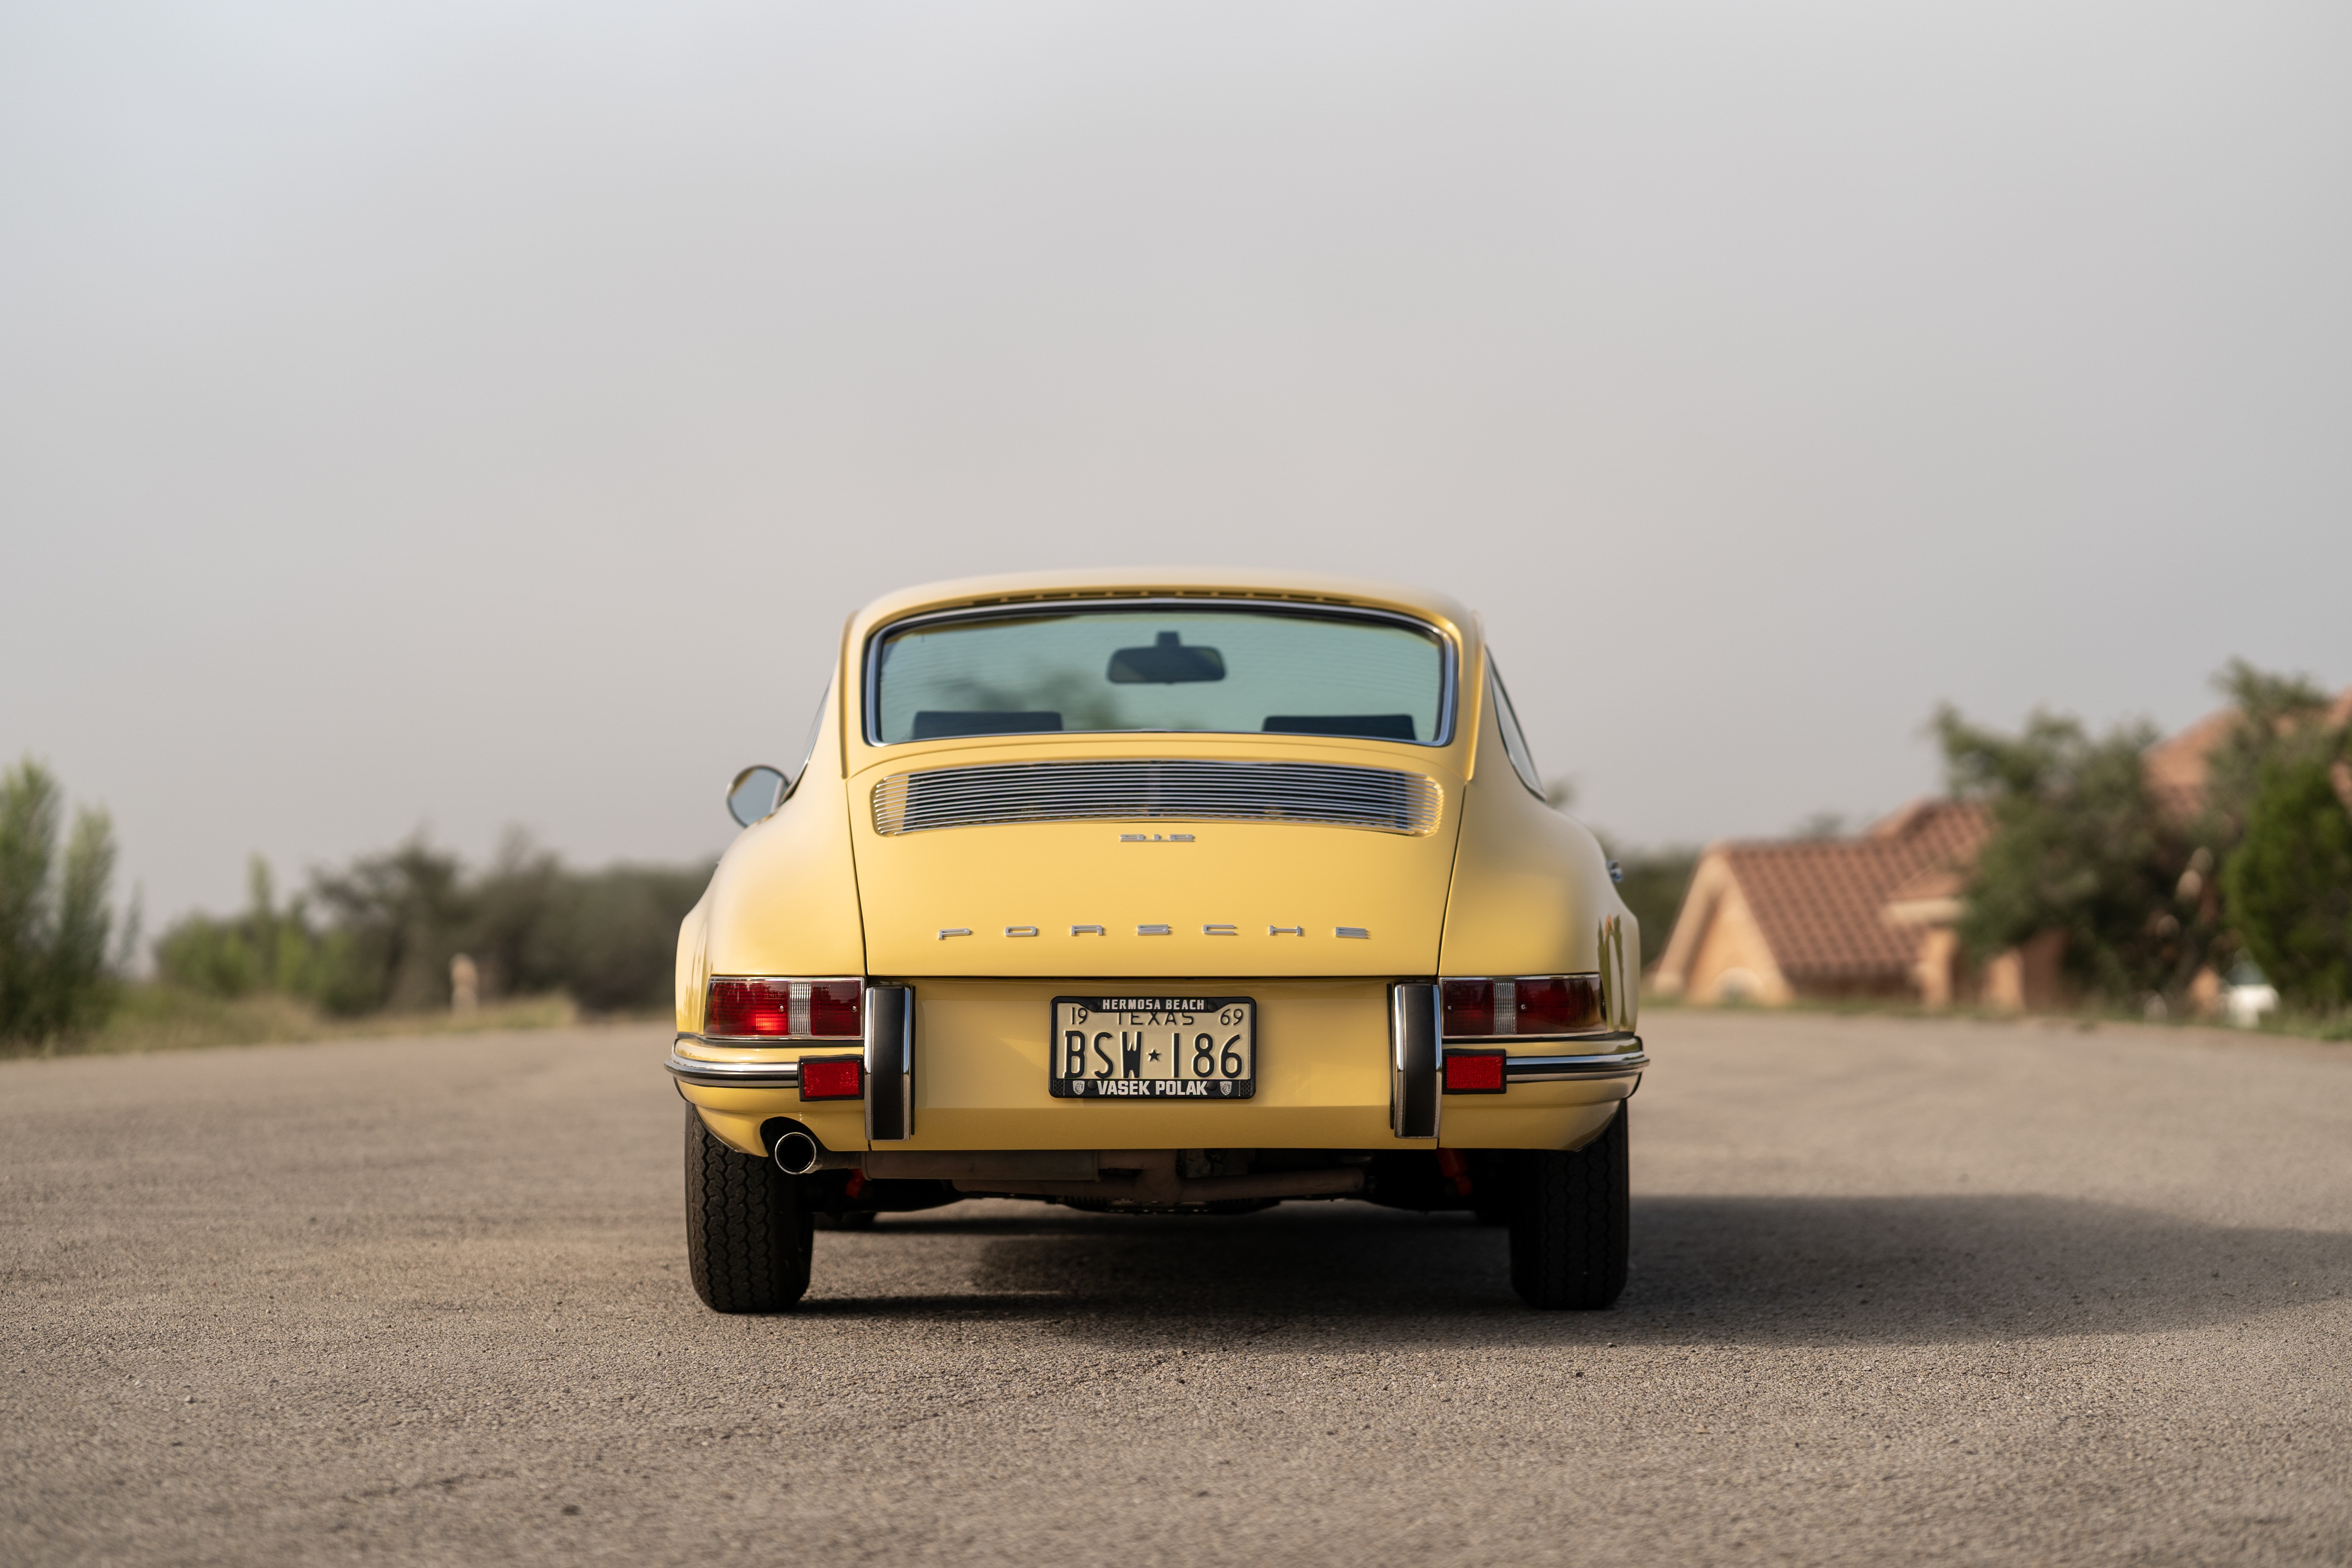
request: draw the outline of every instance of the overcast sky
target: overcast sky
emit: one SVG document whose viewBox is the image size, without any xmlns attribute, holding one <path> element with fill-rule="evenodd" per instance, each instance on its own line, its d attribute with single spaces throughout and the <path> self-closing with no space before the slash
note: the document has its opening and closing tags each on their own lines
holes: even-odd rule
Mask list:
<svg viewBox="0 0 2352 1568">
<path fill-rule="evenodd" d="M 1636 844 L 1781 831 L 1816 809 L 1875 814 L 1937 783 L 1922 725 L 1938 700 L 2010 724 L 2035 705 L 2176 726 L 2214 705 L 2206 679 L 2231 655 L 2352 683 L 2352 15 L 2340 0 L 2126 4 L 1044 5 L 122 4 L 23 0 L 0 9 L 0 759 L 33 753 L 112 814 L 151 926 L 192 905 L 234 906 L 252 849 L 291 875 L 426 828 L 475 858 L 517 824 L 578 861 L 689 858 L 724 845 L 727 775 L 794 751 L 845 613 L 894 585 L 985 570 L 1177 561 L 1328 569 L 1432 584 L 1484 611 L 1546 771 L 1575 780 L 1581 816 Z"/>
</svg>

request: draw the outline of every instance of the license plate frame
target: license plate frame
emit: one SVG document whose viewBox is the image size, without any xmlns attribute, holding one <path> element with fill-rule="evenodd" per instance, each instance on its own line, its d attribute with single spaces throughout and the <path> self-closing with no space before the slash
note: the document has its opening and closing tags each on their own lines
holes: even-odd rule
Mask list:
<svg viewBox="0 0 2352 1568">
<path fill-rule="evenodd" d="M 1237 995 L 1091 994 L 1056 995 L 1049 1007 L 1048 1085 L 1052 1098 L 1229 1103 L 1255 1096 L 1256 1005 L 1253 997 Z M 1172 1055 L 1167 1076 L 1145 1075 L 1160 1064 L 1150 1058 L 1160 1051 Z M 1189 1072 L 1202 1058 L 1201 1039 L 1208 1040 L 1209 1075 Z M 1242 1065 L 1240 1073 L 1226 1071 L 1236 1056 Z M 1082 1059 L 1084 1072 L 1066 1070 Z"/>
</svg>

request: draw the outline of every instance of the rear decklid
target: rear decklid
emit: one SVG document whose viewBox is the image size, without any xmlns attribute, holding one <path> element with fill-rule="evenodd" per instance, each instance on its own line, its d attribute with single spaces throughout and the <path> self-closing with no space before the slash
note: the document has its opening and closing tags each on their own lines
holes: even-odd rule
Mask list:
<svg viewBox="0 0 2352 1568">
<path fill-rule="evenodd" d="M 1069 976 L 1377 975 L 1434 972 L 1452 865 L 1462 782 L 1439 749 L 1360 746 L 1297 737 L 1152 735 L 991 743 L 885 757 L 852 777 L 848 802 L 870 971 L 884 974 Z"/>
</svg>

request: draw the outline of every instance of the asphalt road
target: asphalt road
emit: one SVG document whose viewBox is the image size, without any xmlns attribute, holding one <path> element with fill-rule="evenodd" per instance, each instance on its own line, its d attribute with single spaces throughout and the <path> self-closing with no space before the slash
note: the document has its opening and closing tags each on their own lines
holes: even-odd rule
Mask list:
<svg viewBox="0 0 2352 1568">
<path fill-rule="evenodd" d="M 1647 1022 L 1656 1066 L 1634 1103 L 1633 1282 L 1612 1313 L 1538 1315 L 1508 1294 L 1500 1232 L 1343 1203 L 1215 1219 L 1093 1217 L 993 1201 L 818 1237 L 814 1293 L 797 1315 L 754 1321 L 708 1315 L 683 1277 L 678 1105 L 659 1068 L 664 1032 L 634 1028 L 0 1064 L 0 1560 L 7 1563 L 425 1562 L 1199 1563 L 2336 1563 L 2352 1554 L 2352 1048 L 2120 1029 L 1655 1012 Z"/>
</svg>

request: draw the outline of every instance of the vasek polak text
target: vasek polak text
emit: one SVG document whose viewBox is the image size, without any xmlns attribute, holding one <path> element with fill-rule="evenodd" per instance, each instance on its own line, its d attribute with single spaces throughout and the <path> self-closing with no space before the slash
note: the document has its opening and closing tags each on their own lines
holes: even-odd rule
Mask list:
<svg viewBox="0 0 2352 1568">
<path fill-rule="evenodd" d="M 1229 1098 L 1248 1089 L 1248 1084 L 1229 1080 L 1073 1079 L 1066 1080 L 1066 1093 L 1075 1098 L 1188 1098 L 1211 1099 Z"/>
</svg>

